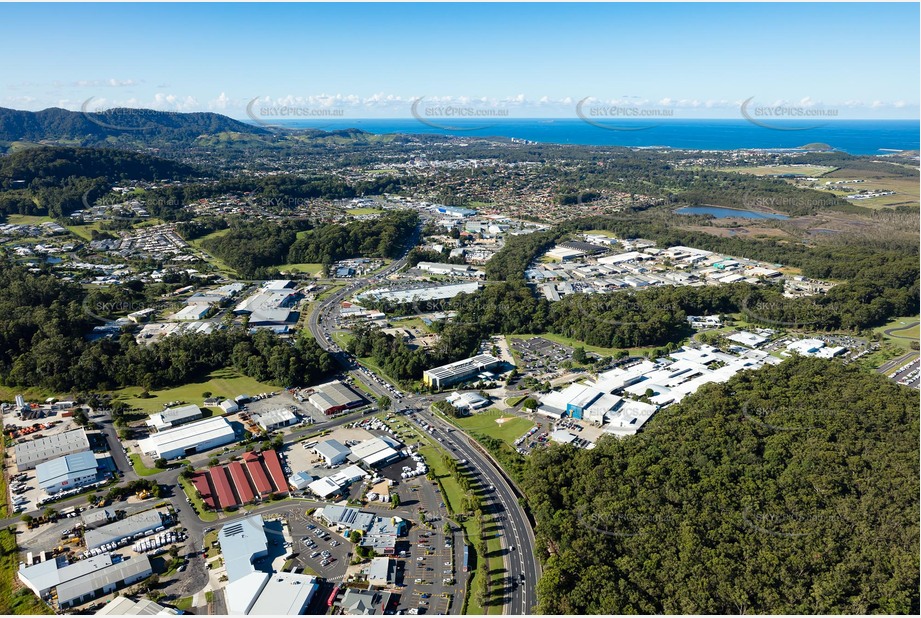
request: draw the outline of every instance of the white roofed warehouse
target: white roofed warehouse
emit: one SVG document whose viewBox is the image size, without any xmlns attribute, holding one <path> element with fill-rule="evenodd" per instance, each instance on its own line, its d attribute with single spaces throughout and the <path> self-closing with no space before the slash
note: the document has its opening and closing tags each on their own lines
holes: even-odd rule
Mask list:
<svg viewBox="0 0 921 618">
<path fill-rule="evenodd" d="M 471 379 L 482 372 L 490 370 L 500 365 L 502 361 L 494 356 L 487 354 L 482 354 L 474 357 L 427 370 L 423 372 L 423 380 L 426 385 L 438 389 Z"/>
<path fill-rule="evenodd" d="M 233 442 L 236 438 L 232 426 L 224 417 L 214 417 L 161 432 L 138 442 L 141 449 L 152 456 L 168 460 L 175 459 L 202 452 Z"/>
<path fill-rule="evenodd" d="M 375 437 L 364 441 L 356 445 L 351 448 L 351 453 L 354 459 L 360 460 L 370 467 L 382 467 L 402 457 L 398 450 L 402 445 L 391 438 L 385 436 L 383 437 Z"/>
<path fill-rule="evenodd" d="M 202 410 L 197 405 L 192 404 L 177 407 L 169 408 L 160 413 L 153 414 L 146 424 L 154 428 L 158 431 L 163 431 L 202 418 L 203 414 Z"/>
<path fill-rule="evenodd" d="M 14 449 L 18 471 L 34 469 L 38 464 L 74 453 L 90 450 L 90 444 L 85 430 L 79 429 L 37 439 L 21 442 L 15 445 Z"/>
<path fill-rule="evenodd" d="M 261 414 L 253 414 L 253 419 L 260 427 L 266 431 L 271 431 L 294 424 L 298 419 L 297 415 L 289 410 L 283 408 L 269 411 Z"/>
<path fill-rule="evenodd" d="M 324 458 L 328 466 L 336 465 L 345 462 L 351 451 L 335 439 L 329 439 L 318 443 L 313 449 L 316 454 Z"/>
</svg>

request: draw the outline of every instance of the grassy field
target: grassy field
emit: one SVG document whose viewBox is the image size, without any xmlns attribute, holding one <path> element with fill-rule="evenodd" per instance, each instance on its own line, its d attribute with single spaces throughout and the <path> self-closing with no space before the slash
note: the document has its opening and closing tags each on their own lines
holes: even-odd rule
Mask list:
<svg viewBox="0 0 921 618">
<path fill-rule="evenodd" d="M 390 320 L 393 327 L 408 328 L 417 328 L 427 333 L 433 332 L 431 329 L 421 318 L 412 316 L 414 317 L 398 318 L 394 318 Z"/>
<path fill-rule="evenodd" d="M 25 397 L 26 401 L 35 402 L 43 401 L 47 398 L 55 395 L 54 391 L 49 391 L 44 389 L 31 387 L 13 387 L 0 385 L 0 401 L 9 402 L 15 401 L 15 396 L 21 394 Z"/>
<path fill-rule="evenodd" d="M 202 248 L 202 243 L 209 239 L 222 237 L 230 232 L 230 228 L 226 228 L 211 233 L 196 239 L 189 241 L 189 244 L 199 250 L 206 256 L 206 260 L 219 270 L 225 273 L 235 274 L 235 270 L 222 261 L 221 259 L 209 253 Z"/>
<path fill-rule="evenodd" d="M 144 464 L 140 455 L 132 452 L 129 456 L 132 466 L 137 474 L 142 477 L 155 475 L 163 470 L 155 468 L 149 468 Z"/>
<path fill-rule="evenodd" d="M 15 614 L 53 614 L 50 608 L 25 587 L 20 587 L 14 592 L 14 587 L 17 583 L 16 574 L 19 564 L 19 560 L 16 536 L 11 530 L 3 529 L 0 533 L 0 614 L 10 615 Z"/>
<path fill-rule="evenodd" d="M 318 263 L 289 263 L 277 267 L 280 272 L 302 273 L 317 276 L 322 272 L 322 264 Z"/>
<path fill-rule="evenodd" d="M 590 235 L 603 236 L 611 238 L 616 238 L 616 234 L 612 232 L 605 230 L 599 230 L 590 230 L 582 233 Z"/>
<path fill-rule="evenodd" d="M 873 331 L 881 335 L 884 341 L 886 341 L 908 350 L 912 341 L 917 342 L 921 333 L 919 333 L 919 316 L 895 317 L 884 325 L 873 329 Z M 891 335 L 886 335 L 885 330 L 894 329 Z"/>
<path fill-rule="evenodd" d="M 344 331 L 335 331 L 331 333 L 331 337 L 341 348 L 345 349 L 350 341 L 355 338 L 352 334 Z"/>
<path fill-rule="evenodd" d="M 801 165 L 796 165 L 769 165 L 745 167 L 719 168 L 720 171 L 743 173 L 759 176 L 764 176 L 782 174 L 796 174 L 809 177 L 818 177 L 833 171 L 837 168 L 831 166 Z"/>
<path fill-rule="evenodd" d="M 345 210 L 348 215 L 363 215 L 383 213 L 384 212 L 382 209 L 374 208 L 357 208 Z"/>
<path fill-rule="evenodd" d="M 13 214 L 8 214 L 6 217 L 6 222 L 10 224 L 21 225 L 35 225 L 53 221 L 52 217 L 44 216 Z"/>
<path fill-rule="evenodd" d="M 477 412 L 470 416 L 450 420 L 467 432 L 478 432 L 504 441 L 512 447 L 515 440 L 523 435 L 535 425 L 526 419 L 512 415 L 501 416 L 494 408 L 489 410 Z M 503 419 L 509 419 L 501 423 L 496 421 Z"/>
<path fill-rule="evenodd" d="M 113 391 L 114 396 L 130 405 L 149 413 L 158 412 L 163 409 L 163 404 L 174 401 L 183 401 L 200 405 L 204 398 L 202 393 L 209 392 L 216 397 L 232 398 L 242 394 L 252 395 L 278 390 L 277 386 L 266 384 L 239 373 L 232 369 L 222 369 L 210 373 L 203 381 L 186 384 L 178 387 L 150 392 L 151 398 L 139 398 L 144 389 L 140 387 L 130 387 Z"/>
<path fill-rule="evenodd" d="M 202 521 L 211 522 L 216 521 L 218 518 L 217 514 L 211 511 L 205 510 L 203 502 L 195 490 L 190 481 L 185 479 L 180 476 L 178 480 L 185 493 L 191 500 L 198 512 L 198 516 Z"/>
<path fill-rule="evenodd" d="M 602 356 L 611 356 L 620 351 L 618 348 L 607 348 L 596 346 L 587 345 L 580 341 L 564 336 L 547 333 L 537 335 L 533 334 L 515 335 L 508 335 L 506 338 L 510 343 L 512 339 L 530 339 L 536 337 L 541 337 L 553 342 L 572 347 L 582 346 L 586 352 L 593 352 Z M 650 350 L 656 349 L 653 347 L 648 347 L 646 348 L 631 348 L 627 349 L 628 354 L 635 356 L 644 356 Z"/>
<path fill-rule="evenodd" d="M 181 598 L 174 604 L 177 609 L 187 612 L 192 608 L 193 597 L 190 596 Z"/>
</svg>

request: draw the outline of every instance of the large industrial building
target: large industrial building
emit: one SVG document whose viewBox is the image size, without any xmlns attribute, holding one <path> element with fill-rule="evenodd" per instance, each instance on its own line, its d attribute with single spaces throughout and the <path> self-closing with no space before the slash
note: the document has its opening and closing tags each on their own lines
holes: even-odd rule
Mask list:
<svg viewBox="0 0 921 618">
<path fill-rule="evenodd" d="M 781 360 L 759 350 L 747 350 L 737 355 L 723 352 L 713 346 L 703 345 L 698 347 L 684 347 L 655 362 L 645 360 L 627 367 L 619 367 L 600 374 L 597 380 L 584 384 L 572 384 L 561 391 L 554 391 L 542 397 L 537 412 L 554 419 L 566 417 L 588 421 L 600 426 L 603 431 L 618 436 L 634 435 L 660 408 L 678 402 L 705 384 L 726 382 L 739 371 L 759 368 L 765 364 L 777 364 Z"/>
<path fill-rule="evenodd" d="M 313 449 L 316 454 L 324 458 L 326 465 L 330 466 L 337 465 L 346 461 L 351 451 L 336 439 L 329 439 L 318 443 Z"/>
<path fill-rule="evenodd" d="M 452 298 L 462 293 L 472 294 L 478 291 L 480 284 L 476 282 L 466 282 L 441 285 L 421 285 L 413 287 L 396 289 L 386 288 L 374 289 L 363 293 L 356 297 L 360 302 L 367 298 L 380 302 L 388 302 L 396 304 L 402 304 L 440 300 Z"/>
<path fill-rule="evenodd" d="M 242 461 L 233 461 L 226 464 L 212 467 L 207 471 L 195 473 L 190 479 L 207 508 L 214 510 L 224 510 L 266 499 L 274 494 L 285 494 L 289 490 L 280 459 L 274 449 L 261 452 L 251 452 L 244 454 Z"/>
<path fill-rule="evenodd" d="M 160 432 L 200 419 L 203 414 L 202 410 L 197 405 L 192 404 L 177 407 L 169 408 L 160 413 L 152 414 L 146 424 Z"/>
<path fill-rule="evenodd" d="M 370 467 L 382 467 L 402 457 L 401 453 L 397 449 L 402 446 L 399 442 L 386 436 L 370 438 L 360 443 L 351 448 L 352 459 L 361 461 Z"/>
<path fill-rule="evenodd" d="M 15 445 L 14 449 L 18 471 L 34 469 L 38 464 L 78 452 L 90 450 L 90 445 L 85 429 L 78 429 L 36 439 L 22 442 Z"/>
<path fill-rule="evenodd" d="M 151 510 L 135 514 L 91 530 L 85 532 L 84 539 L 87 549 L 96 549 L 111 543 L 117 543 L 131 538 L 136 535 L 156 530 L 164 527 L 162 515 L 159 511 Z"/>
<path fill-rule="evenodd" d="M 30 566 L 22 565 L 17 573 L 20 581 L 42 599 L 50 599 L 55 597 L 59 607 L 66 608 L 86 602 L 101 594 L 107 594 L 150 576 L 153 572 L 149 558 L 143 555 L 120 561 L 114 561 L 112 553 L 105 553 L 70 564 L 63 557 L 55 558 Z"/>
<path fill-rule="evenodd" d="M 87 450 L 71 454 L 38 464 L 36 468 L 36 479 L 39 486 L 48 494 L 55 494 L 61 491 L 80 487 L 94 483 L 97 479 L 97 461 L 93 452 Z"/>
<path fill-rule="evenodd" d="M 231 615 L 299 615 L 305 610 L 319 586 L 315 578 L 302 574 L 269 572 L 258 570 L 253 562 L 268 555 L 269 543 L 263 518 L 257 515 L 224 526 L 219 530 L 218 537 L 226 569 L 227 585 L 224 590 L 227 612 Z"/>
<path fill-rule="evenodd" d="M 298 418 L 296 414 L 287 409 L 282 408 L 259 414 L 254 414 L 252 418 L 260 427 L 266 431 L 272 431 L 284 427 L 289 426 L 297 422 Z"/>
<path fill-rule="evenodd" d="M 81 577 L 59 585 L 56 590 L 58 605 L 63 608 L 81 604 L 91 600 L 142 580 L 153 574 L 153 570 L 149 558 L 145 555 L 140 555 L 127 560 L 120 561 Z"/>
<path fill-rule="evenodd" d="M 423 376 L 424 384 L 438 389 L 468 380 L 482 372 L 491 370 L 501 364 L 501 360 L 489 354 L 482 354 L 471 358 L 459 361 L 424 371 Z"/>
<path fill-rule="evenodd" d="M 203 452 L 232 442 L 236 439 L 233 429 L 228 421 L 222 417 L 215 417 L 184 425 L 158 433 L 146 439 L 139 441 L 139 445 L 143 452 L 162 459 L 171 460 Z"/>
<path fill-rule="evenodd" d="M 335 381 L 314 387 L 314 393 L 309 396 L 308 401 L 318 410 L 327 416 L 333 414 L 363 405 L 366 401 L 360 394 L 344 383 L 339 381 Z"/>
</svg>

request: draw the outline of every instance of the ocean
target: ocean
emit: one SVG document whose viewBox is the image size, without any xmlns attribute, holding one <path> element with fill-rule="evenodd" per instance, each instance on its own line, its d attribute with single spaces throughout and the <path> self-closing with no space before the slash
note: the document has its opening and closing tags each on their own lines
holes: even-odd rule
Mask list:
<svg viewBox="0 0 921 618">
<path fill-rule="evenodd" d="M 709 150 L 761 149 L 770 150 L 795 149 L 811 143 L 825 143 L 838 150 L 857 155 L 880 155 L 902 150 L 918 150 L 921 146 L 919 139 L 919 120 L 893 120 L 771 121 L 774 129 L 756 125 L 743 119 L 709 120 L 627 120 L 604 122 L 606 128 L 601 128 L 578 119 L 501 119 L 465 120 L 441 119 L 423 122 L 413 119 L 337 119 L 280 121 L 276 125 L 291 128 L 313 128 L 327 131 L 354 128 L 377 134 L 392 133 L 514 138 L 544 143 L 637 147 L 666 147 L 678 149 Z"/>
</svg>

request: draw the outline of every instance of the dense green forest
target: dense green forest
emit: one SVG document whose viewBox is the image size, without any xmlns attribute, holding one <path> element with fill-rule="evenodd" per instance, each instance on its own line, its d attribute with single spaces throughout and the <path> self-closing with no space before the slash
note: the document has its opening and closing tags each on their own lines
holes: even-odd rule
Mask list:
<svg viewBox="0 0 921 618">
<path fill-rule="evenodd" d="M 50 275 L 34 275 L 19 267 L 5 267 L 0 270 L 0 285 L 6 292 L 0 299 L 0 384 L 21 386 L 35 386 L 58 392 L 86 391 L 136 385 L 151 389 L 183 384 L 219 368 L 232 367 L 254 378 L 284 386 L 309 384 L 335 368 L 335 361 L 307 333 L 292 345 L 265 331 L 250 334 L 240 327 L 223 329 L 208 335 L 188 335 L 167 338 L 153 345 L 139 346 L 131 334 L 122 334 L 120 338 L 86 341 L 84 335 L 100 323 L 89 311 L 94 300 L 87 300 L 86 293 L 80 286 L 62 282 Z"/>
<path fill-rule="evenodd" d="M 76 210 L 84 208 L 83 197 L 92 202 L 107 192 L 113 184 L 125 180 L 153 181 L 166 179 L 181 180 L 199 176 L 201 172 L 190 166 L 172 161 L 137 153 L 111 149 L 52 147 L 41 147 L 22 150 L 6 157 L 0 157 L 0 216 L 7 214 L 36 214 L 62 218 Z"/>
<path fill-rule="evenodd" d="M 642 432 L 626 439 L 605 438 L 591 451 L 556 445 L 531 455 L 522 485 L 536 520 L 537 545 L 545 569 L 538 588 L 540 614 L 743 614 L 919 613 L 919 427 L 917 393 L 854 367 L 824 360 L 798 358 L 754 372 L 744 372 L 725 384 L 710 384 L 677 405 L 659 412 Z"/>
<path fill-rule="evenodd" d="M 328 265 L 345 258 L 360 257 L 397 258 L 409 240 L 418 223 L 418 215 L 413 211 L 403 210 L 389 212 L 371 221 L 355 221 L 344 225 L 326 224 L 313 228 L 304 220 L 297 221 L 254 223 L 240 220 L 233 222 L 229 233 L 203 241 L 203 247 L 226 262 L 244 277 L 271 277 L 273 267 L 286 263 L 320 263 Z"/>
</svg>

